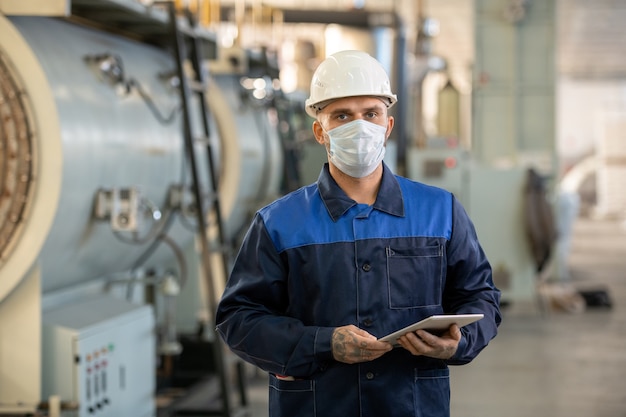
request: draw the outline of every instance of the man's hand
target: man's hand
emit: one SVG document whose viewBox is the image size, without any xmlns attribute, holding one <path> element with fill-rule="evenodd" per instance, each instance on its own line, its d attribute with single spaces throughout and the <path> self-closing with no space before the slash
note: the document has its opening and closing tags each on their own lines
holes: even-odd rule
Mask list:
<svg viewBox="0 0 626 417">
<path fill-rule="evenodd" d="M 423 330 L 418 330 L 415 332 L 410 332 L 398 339 L 399 344 L 414 355 L 421 355 L 441 359 L 449 359 L 455 354 L 461 339 L 461 332 L 458 325 L 454 324 L 443 334 L 438 336 Z"/>
<path fill-rule="evenodd" d="M 335 329 L 332 336 L 332 351 L 334 359 L 340 362 L 351 364 L 370 361 L 376 359 L 392 349 L 391 343 L 377 341 L 376 337 L 361 329 L 353 325 L 347 325 Z"/>
</svg>

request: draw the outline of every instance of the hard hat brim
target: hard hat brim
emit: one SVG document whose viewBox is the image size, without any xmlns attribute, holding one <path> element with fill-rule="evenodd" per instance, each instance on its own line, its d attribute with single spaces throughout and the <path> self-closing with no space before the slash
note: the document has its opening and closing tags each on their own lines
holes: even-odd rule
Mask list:
<svg viewBox="0 0 626 417">
<path fill-rule="evenodd" d="M 305 100 L 305 109 L 308 115 L 316 119 L 318 113 L 322 110 L 332 102 L 342 98 L 355 97 L 372 97 L 380 99 L 384 103 L 388 109 L 392 107 L 397 101 L 397 97 L 395 94 L 385 95 L 374 95 L 366 94 L 362 95 L 355 95 L 339 96 L 335 97 L 315 103 L 310 103 L 310 99 Z"/>
</svg>

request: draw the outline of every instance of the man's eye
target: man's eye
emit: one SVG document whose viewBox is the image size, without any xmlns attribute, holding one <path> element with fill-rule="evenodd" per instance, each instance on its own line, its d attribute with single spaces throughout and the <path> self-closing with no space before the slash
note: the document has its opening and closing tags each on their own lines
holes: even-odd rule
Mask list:
<svg viewBox="0 0 626 417">
<path fill-rule="evenodd" d="M 377 113 L 373 112 L 369 112 L 365 115 L 369 118 L 375 118 L 377 117 Z"/>
<path fill-rule="evenodd" d="M 337 119 L 340 120 L 345 120 L 347 119 L 347 115 L 345 114 L 341 114 L 337 116 Z"/>
</svg>

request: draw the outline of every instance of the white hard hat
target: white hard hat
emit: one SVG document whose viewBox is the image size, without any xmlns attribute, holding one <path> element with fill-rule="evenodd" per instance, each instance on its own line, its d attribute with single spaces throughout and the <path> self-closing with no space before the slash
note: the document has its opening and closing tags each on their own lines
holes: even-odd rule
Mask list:
<svg viewBox="0 0 626 417">
<path fill-rule="evenodd" d="M 388 108 L 394 105 L 397 100 L 397 96 L 391 92 L 389 77 L 380 62 L 365 52 L 354 50 L 344 50 L 330 56 L 319 65 L 314 74 L 311 81 L 310 96 L 305 102 L 306 113 L 315 118 L 317 113 L 333 100 L 344 97 L 359 96 L 373 96 L 382 98 Z"/>
</svg>

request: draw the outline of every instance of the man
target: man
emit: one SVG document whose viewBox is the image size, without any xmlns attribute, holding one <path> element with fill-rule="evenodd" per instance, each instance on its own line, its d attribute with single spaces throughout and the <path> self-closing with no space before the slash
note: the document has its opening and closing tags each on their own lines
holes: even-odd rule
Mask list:
<svg viewBox="0 0 626 417">
<path fill-rule="evenodd" d="M 327 149 L 328 157 L 317 182 L 287 195 L 257 212 L 243 243 L 217 311 L 217 331 L 236 354 L 270 373 L 270 416 L 377 417 L 412 416 L 448 416 L 450 400 L 448 365 L 469 363 L 496 334 L 500 322 L 499 293 L 492 281 L 491 268 L 477 240 L 473 225 L 460 204 L 449 192 L 395 176 L 381 160 L 395 120 L 386 112 L 396 101 L 386 73 L 378 61 L 361 51 L 341 51 L 323 61 L 314 74 L 305 110 L 316 119 L 312 127 L 317 141 Z M 453 324 L 445 333 L 437 335 L 421 330 L 399 338 L 400 348 L 377 339 L 433 314 L 482 313 L 485 318 L 461 328 Z"/>
</svg>

